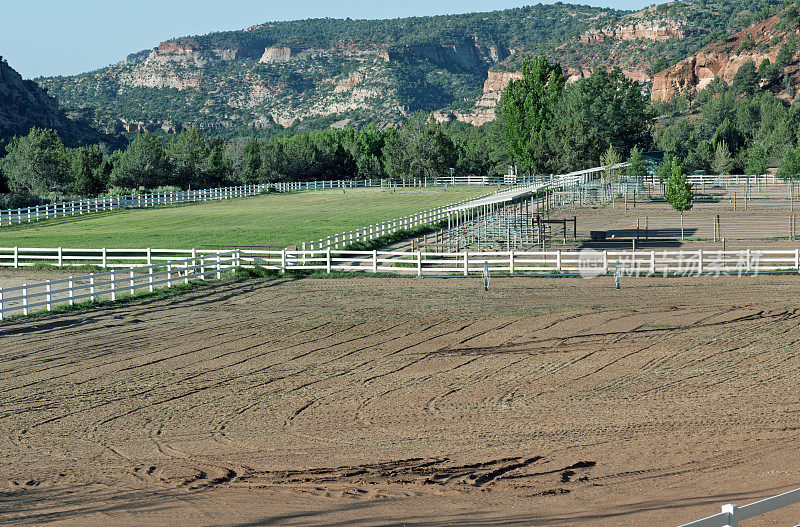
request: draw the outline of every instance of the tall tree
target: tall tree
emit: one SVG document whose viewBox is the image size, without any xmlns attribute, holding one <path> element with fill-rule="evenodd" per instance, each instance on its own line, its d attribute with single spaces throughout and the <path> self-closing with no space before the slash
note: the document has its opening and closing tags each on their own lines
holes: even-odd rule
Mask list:
<svg viewBox="0 0 800 527">
<path fill-rule="evenodd" d="M 453 166 L 457 159 L 455 148 L 451 140 L 443 131 L 440 124 L 431 116 L 418 112 L 408 120 L 399 133 L 389 138 L 383 151 L 387 172 L 392 176 L 406 178 L 440 177 L 448 173 L 448 169 Z"/>
<path fill-rule="evenodd" d="M 686 174 L 681 162 L 678 158 L 672 158 L 671 163 L 670 174 L 666 182 L 666 201 L 671 205 L 673 209 L 680 213 L 681 223 L 681 239 L 684 240 L 684 233 L 683 216 L 684 212 L 690 210 L 693 205 L 693 197 L 692 186 L 687 180 Z"/>
<path fill-rule="evenodd" d="M 74 192 L 79 195 L 88 196 L 96 195 L 106 190 L 107 180 L 101 170 L 104 157 L 98 145 L 93 145 L 86 147 L 80 147 L 73 150 L 70 165 L 71 171 L 74 179 L 73 188 Z"/>
<path fill-rule="evenodd" d="M 69 155 L 57 133 L 53 130 L 33 127 L 26 136 L 15 138 L 6 147 L 7 155 L 2 160 L 3 171 L 7 179 L 12 192 L 19 195 L 42 195 L 51 191 L 64 192 L 69 191 L 72 180 L 69 168 Z"/>
<path fill-rule="evenodd" d="M 715 146 L 714 159 L 712 165 L 712 169 L 716 175 L 729 175 L 732 164 L 732 158 L 727 144 L 723 139 Z"/>
<path fill-rule="evenodd" d="M 626 173 L 627 177 L 637 180 L 641 180 L 645 178 L 647 174 L 646 167 L 642 156 L 642 152 L 638 146 L 634 146 L 630 153 L 628 160 L 628 166 L 626 169 Z"/>
<path fill-rule="evenodd" d="M 139 188 L 152 189 L 161 185 L 170 180 L 171 174 L 171 168 L 166 156 L 164 147 L 160 139 L 146 132 L 141 134 L 137 134 L 126 150 L 121 154 L 111 173 L 111 184 L 126 189 L 135 189 Z"/>
<path fill-rule="evenodd" d="M 565 81 L 561 68 L 558 64 L 550 64 L 544 56 L 524 60 L 522 67 L 523 79 L 511 80 L 502 93 L 498 107 L 502 121 L 505 140 L 511 156 L 516 163 L 528 168 L 535 173 L 544 171 L 548 166 L 549 151 L 546 130 L 551 126 L 553 113 L 564 92 Z"/>
</svg>

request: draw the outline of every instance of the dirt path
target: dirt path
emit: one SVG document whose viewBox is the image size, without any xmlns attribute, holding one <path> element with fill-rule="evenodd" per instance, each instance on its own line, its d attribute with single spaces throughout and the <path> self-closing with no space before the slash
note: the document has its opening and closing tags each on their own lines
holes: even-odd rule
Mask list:
<svg viewBox="0 0 800 527">
<path fill-rule="evenodd" d="M 715 513 L 723 502 L 741 503 L 800 486 L 799 428 L 800 338 L 800 281 L 795 277 L 626 280 L 622 291 L 613 290 L 611 280 L 495 279 L 488 294 L 475 279 L 374 279 L 251 281 L 217 285 L 170 300 L 153 300 L 77 314 L 0 324 L 0 486 L 0 523 L 79 525 L 303 525 L 308 524 L 643 525 L 665 515 L 673 525 Z M 761 525 L 786 525 L 800 514 L 797 507 L 767 517 Z"/>
</svg>

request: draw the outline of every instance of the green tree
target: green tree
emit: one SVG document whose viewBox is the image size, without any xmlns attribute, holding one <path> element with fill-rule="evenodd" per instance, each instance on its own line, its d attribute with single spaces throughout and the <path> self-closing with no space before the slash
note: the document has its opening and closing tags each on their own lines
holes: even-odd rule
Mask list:
<svg viewBox="0 0 800 527">
<path fill-rule="evenodd" d="M 511 80 L 502 93 L 498 106 L 502 120 L 505 140 L 511 156 L 516 163 L 526 167 L 535 173 L 544 171 L 548 166 L 549 151 L 546 131 L 551 125 L 552 115 L 564 92 L 565 81 L 561 68 L 558 64 L 550 64 L 544 56 L 524 60 L 522 67 L 523 79 Z"/>
<path fill-rule="evenodd" d="M 418 111 L 407 121 L 399 133 L 389 138 L 383 151 L 387 171 L 392 177 L 409 178 L 431 178 L 440 177 L 449 173 L 449 168 L 453 166 L 457 158 L 455 148 L 452 141 L 443 131 L 441 126 L 434 118 Z"/>
<path fill-rule="evenodd" d="M 670 176 L 672 164 L 672 156 L 668 151 L 664 156 L 663 160 L 658 166 L 656 170 L 656 178 L 664 184 Z"/>
<path fill-rule="evenodd" d="M 101 170 L 103 162 L 103 154 L 98 145 L 92 145 L 87 147 L 80 147 L 73 150 L 70 162 L 70 168 L 74 179 L 73 190 L 76 194 L 84 196 L 93 196 L 101 193 L 106 190 L 108 181 Z"/>
<path fill-rule="evenodd" d="M 164 147 L 160 139 L 146 132 L 141 134 L 137 134 L 127 148 L 120 156 L 111 173 L 111 184 L 118 187 L 129 189 L 145 188 L 150 189 L 166 184 L 170 181 L 172 171 L 166 155 Z"/>
<path fill-rule="evenodd" d="M 70 190 L 71 179 L 69 169 L 69 155 L 57 133 L 53 130 L 33 127 L 26 136 L 15 138 L 6 147 L 7 155 L 2 160 L 2 167 L 12 193 L 19 195 L 42 195 L 52 191 L 65 192 Z"/>
<path fill-rule="evenodd" d="M 673 158 L 671 161 L 670 174 L 666 182 L 666 188 L 665 199 L 671 205 L 673 209 L 680 213 L 681 221 L 681 239 L 684 240 L 683 214 L 692 208 L 693 204 L 693 198 L 692 185 L 687 181 L 687 177 L 679 158 Z"/>
<path fill-rule="evenodd" d="M 732 160 L 730 151 L 726 142 L 723 140 L 716 144 L 712 166 L 714 173 L 718 175 L 729 175 L 732 164 Z"/>
<path fill-rule="evenodd" d="M 746 153 L 745 172 L 748 175 L 761 175 L 766 174 L 769 167 L 766 150 L 760 144 L 753 144 L 748 148 Z"/>
<path fill-rule="evenodd" d="M 778 171 L 776 175 L 780 178 L 787 180 L 793 180 L 800 179 L 800 147 L 794 148 L 788 147 L 784 154 Z"/>
<path fill-rule="evenodd" d="M 613 146 L 609 146 L 605 153 L 601 156 L 601 165 L 605 167 L 603 171 L 606 181 L 611 182 L 617 181 L 620 169 L 615 166 L 621 164 L 621 157 L 620 155 Z"/>
<path fill-rule="evenodd" d="M 166 154 L 173 171 L 170 183 L 185 188 L 193 184 L 195 187 L 204 186 L 206 176 L 203 172 L 205 160 L 209 152 L 202 133 L 193 127 L 183 130 L 172 139 L 166 150 Z"/>
<path fill-rule="evenodd" d="M 752 60 L 748 60 L 740 66 L 733 78 L 731 86 L 735 94 L 754 95 L 759 89 L 759 74 L 754 62 Z"/>
<path fill-rule="evenodd" d="M 626 169 L 626 173 L 627 177 L 637 180 L 641 180 L 645 178 L 647 174 L 645 163 L 641 151 L 637 145 L 631 151 L 628 160 L 628 166 Z"/>
</svg>

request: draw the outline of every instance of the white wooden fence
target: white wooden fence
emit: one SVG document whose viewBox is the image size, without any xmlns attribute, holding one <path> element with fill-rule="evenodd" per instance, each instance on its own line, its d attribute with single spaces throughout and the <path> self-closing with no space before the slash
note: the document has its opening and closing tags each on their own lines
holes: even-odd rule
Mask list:
<svg viewBox="0 0 800 527">
<path fill-rule="evenodd" d="M 182 282 L 188 284 L 190 280 L 205 280 L 209 277 L 220 279 L 223 272 L 234 270 L 238 263 L 239 251 L 230 251 L 178 260 L 172 260 L 155 264 L 87 275 L 5 288 L 0 288 L 0 321 L 10 314 L 28 315 L 32 311 L 42 310 L 51 311 L 54 306 L 61 304 L 73 305 L 79 301 L 86 300 L 93 301 L 107 299 L 114 301 L 122 297 L 135 295 L 137 290 L 146 289 L 150 292 L 159 287 L 171 287 Z"/>
<path fill-rule="evenodd" d="M 302 243 L 299 247 L 304 250 L 321 250 L 329 248 L 339 249 L 357 242 L 365 242 L 400 231 L 407 230 L 426 225 L 431 225 L 446 220 L 454 215 L 452 209 L 471 203 L 476 202 L 499 192 L 507 192 L 508 189 L 473 198 L 427 210 L 401 218 L 375 224 L 365 227 L 328 236 L 315 241 Z"/>
<path fill-rule="evenodd" d="M 320 250 L 238 250 L 238 264 L 244 267 L 255 267 L 283 271 L 347 271 L 384 272 L 424 276 L 481 274 L 485 262 L 493 274 L 529 273 L 534 274 L 564 273 L 590 276 L 614 273 L 618 262 L 624 275 L 644 276 L 755 273 L 769 271 L 800 271 L 800 249 L 750 250 L 676 250 L 484 251 L 440 252 L 374 250 L 370 251 L 342 250 L 327 248 Z M 132 265 L 161 266 L 180 257 L 192 259 L 213 258 L 221 251 L 209 250 L 38 248 L 0 248 L 0 266 L 22 268 L 45 264 L 65 268 L 73 266 L 90 265 L 106 268 L 128 268 Z"/>
<path fill-rule="evenodd" d="M 381 272 L 412 274 L 420 276 L 481 274 L 486 263 L 491 274 L 513 274 L 522 273 L 541 274 L 560 273 L 593 276 L 614 273 L 619 262 L 623 275 L 635 276 L 740 274 L 779 271 L 800 271 L 800 249 L 770 250 L 711 250 L 563 251 L 559 250 L 530 252 L 516 251 L 475 252 L 369 251 L 347 251 L 326 249 L 325 251 L 255 251 L 243 251 L 240 258 L 242 265 L 283 271 L 302 270 Z"/>
<path fill-rule="evenodd" d="M 123 195 L 66 202 L 62 202 L 17 209 L 0 210 L 0 226 L 5 226 L 53 218 L 116 210 L 124 208 L 139 208 L 214 200 L 218 200 L 257 195 L 271 188 L 281 192 L 351 188 L 391 188 L 414 187 L 419 188 L 437 185 L 437 181 L 432 179 L 413 179 L 396 181 L 375 179 L 355 180 L 307 181 L 303 182 L 282 182 L 160 193 L 132 195 Z"/>
<path fill-rule="evenodd" d="M 791 491 L 739 507 L 733 504 L 729 504 L 722 506 L 722 512 L 696 521 L 681 525 L 680 527 L 738 527 L 739 522 L 746 520 L 789 506 L 800 503 L 800 489 L 796 489 Z"/>
</svg>

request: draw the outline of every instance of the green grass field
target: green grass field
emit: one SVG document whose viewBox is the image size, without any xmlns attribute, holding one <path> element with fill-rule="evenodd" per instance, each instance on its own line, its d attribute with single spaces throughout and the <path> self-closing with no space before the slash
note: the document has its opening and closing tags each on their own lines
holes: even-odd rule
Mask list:
<svg viewBox="0 0 800 527">
<path fill-rule="evenodd" d="M 16 226 L 0 228 L 0 247 L 142 248 L 146 247 L 183 249 L 209 245 L 273 245 L 283 247 L 322 238 L 329 235 L 397 218 L 432 208 L 490 193 L 493 189 L 481 187 L 457 187 L 446 190 L 430 189 L 401 190 L 359 189 L 346 192 L 277 194 L 154 209 L 135 209 L 63 218 Z"/>
</svg>

